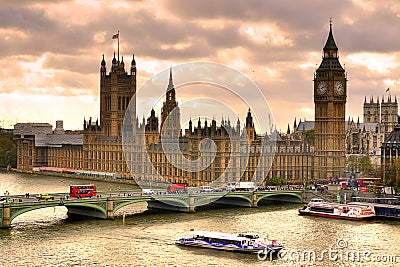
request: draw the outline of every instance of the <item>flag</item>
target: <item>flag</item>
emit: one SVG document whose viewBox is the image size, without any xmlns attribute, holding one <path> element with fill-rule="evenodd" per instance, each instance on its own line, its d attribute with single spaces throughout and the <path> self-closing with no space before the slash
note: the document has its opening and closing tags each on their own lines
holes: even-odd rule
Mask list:
<svg viewBox="0 0 400 267">
<path fill-rule="evenodd" d="M 119 33 L 115 34 L 112 36 L 112 39 L 118 39 L 119 37 Z"/>
<path fill-rule="evenodd" d="M 390 88 L 388 88 L 387 87 L 386 92 L 389 92 Z"/>
</svg>

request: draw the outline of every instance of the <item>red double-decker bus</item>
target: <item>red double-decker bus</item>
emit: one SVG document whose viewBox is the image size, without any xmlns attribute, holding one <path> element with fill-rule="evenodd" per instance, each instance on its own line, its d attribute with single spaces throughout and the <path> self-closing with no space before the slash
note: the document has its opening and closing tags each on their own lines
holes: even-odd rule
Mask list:
<svg viewBox="0 0 400 267">
<path fill-rule="evenodd" d="M 87 185 L 71 185 L 70 188 L 70 197 L 89 197 L 96 196 L 96 187 L 94 184 L 91 184 Z"/>
<path fill-rule="evenodd" d="M 173 193 L 186 193 L 188 189 L 186 184 L 182 184 L 182 183 L 180 184 L 172 184 L 168 186 L 168 192 Z"/>
</svg>

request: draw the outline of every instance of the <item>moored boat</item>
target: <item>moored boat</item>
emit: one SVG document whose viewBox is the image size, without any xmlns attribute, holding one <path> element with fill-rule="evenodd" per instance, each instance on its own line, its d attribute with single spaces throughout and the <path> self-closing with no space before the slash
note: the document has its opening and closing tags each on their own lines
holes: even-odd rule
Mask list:
<svg viewBox="0 0 400 267">
<path fill-rule="evenodd" d="M 309 204 L 304 207 L 298 211 L 300 215 L 305 215 L 330 218 L 338 219 L 357 220 L 361 220 L 375 217 L 375 212 L 374 207 L 370 205 L 348 204 L 329 203 L 324 201 L 320 199 L 312 199 Z"/>
<path fill-rule="evenodd" d="M 279 252 L 284 246 L 275 240 L 269 241 L 267 239 L 261 240 L 258 234 L 251 233 L 229 234 L 217 232 L 199 231 L 191 230 L 191 237 L 185 238 L 181 238 L 175 242 L 178 245 L 206 248 L 214 249 L 237 252 L 250 253 L 261 253 L 272 255 Z"/>
</svg>

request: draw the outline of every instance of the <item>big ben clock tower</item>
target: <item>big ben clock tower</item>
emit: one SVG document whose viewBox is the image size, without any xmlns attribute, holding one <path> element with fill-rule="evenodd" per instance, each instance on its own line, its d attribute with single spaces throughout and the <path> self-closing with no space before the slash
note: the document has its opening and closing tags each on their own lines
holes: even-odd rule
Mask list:
<svg viewBox="0 0 400 267">
<path fill-rule="evenodd" d="M 314 176 L 316 180 L 325 181 L 330 178 L 340 177 L 344 174 L 345 158 L 345 109 L 347 93 L 347 80 L 345 71 L 339 62 L 338 49 L 335 43 L 332 32 L 332 23 L 330 23 L 330 28 L 329 35 L 323 50 L 323 59 L 314 76 L 315 129 L 315 169 Z"/>
</svg>

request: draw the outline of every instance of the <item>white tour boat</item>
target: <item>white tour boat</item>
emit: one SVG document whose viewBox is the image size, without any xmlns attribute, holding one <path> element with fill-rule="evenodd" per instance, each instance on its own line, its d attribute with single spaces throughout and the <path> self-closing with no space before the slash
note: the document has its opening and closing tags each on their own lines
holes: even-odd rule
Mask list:
<svg viewBox="0 0 400 267">
<path fill-rule="evenodd" d="M 258 234 L 251 233 L 229 234 L 221 233 L 217 232 L 199 231 L 191 230 L 191 237 L 185 238 L 181 238 L 175 242 L 179 245 L 188 246 L 206 248 L 238 252 L 249 253 L 262 253 L 272 255 L 279 252 L 284 246 L 275 240 L 267 241 L 267 239 L 261 240 Z"/>
<path fill-rule="evenodd" d="M 347 204 L 329 203 L 321 199 L 312 199 L 309 204 L 298 210 L 300 215 L 307 215 L 321 217 L 340 219 L 355 220 L 361 220 L 375 217 L 375 212 L 374 207 L 370 205 L 356 204 Z"/>
</svg>

